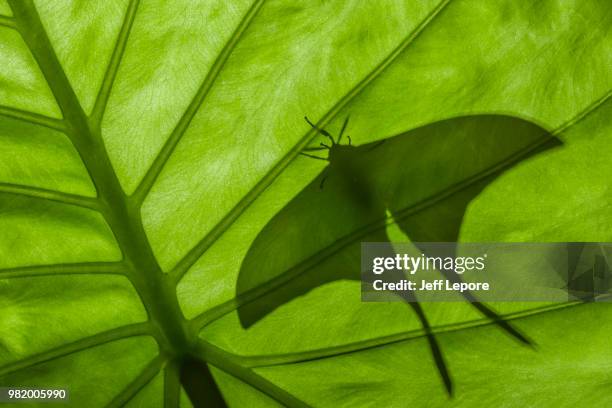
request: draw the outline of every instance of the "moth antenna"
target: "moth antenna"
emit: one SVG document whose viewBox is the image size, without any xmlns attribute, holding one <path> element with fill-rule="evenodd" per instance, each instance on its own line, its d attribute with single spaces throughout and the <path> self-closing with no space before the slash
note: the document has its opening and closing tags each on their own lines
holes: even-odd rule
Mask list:
<svg viewBox="0 0 612 408">
<path fill-rule="evenodd" d="M 330 133 L 325 130 L 321 128 L 320 128 L 314 124 L 305 116 L 304 118 L 311 127 L 324 136 L 330 139 L 332 145 L 336 143 Z"/>
<path fill-rule="evenodd" d="M 343 125 L 339 134 L 337 143 L 340 144 L 343 134 L 348 124 L 350 116 L 347 116 L 343 123 Z"/>
<path fill-rule="evenodd" d="M 298 153 L 300 154 L 310 158 L 326 161 L 328 161 L 327 159 L 317 156 L 309 154 L 302 152 Z"/>
</svg>

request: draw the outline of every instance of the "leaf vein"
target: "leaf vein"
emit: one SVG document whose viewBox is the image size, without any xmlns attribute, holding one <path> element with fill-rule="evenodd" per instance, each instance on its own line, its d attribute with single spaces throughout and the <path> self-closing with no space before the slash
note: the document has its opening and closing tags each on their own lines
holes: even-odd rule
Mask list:
<svg viewBox="0 0 612 408">
<path fill-rule="evenodd" d="M 122 262 L 88 262 L 86 263 L 74 263 L 47 265 L 39 265 L 0 269 L 0 279 L 23 278 L 30 277 L 54 275 L 82 275 L 105 274 L 115 274 L 126 275 L 126 270 Z"/>
<path fill-rule="evenodd" d="M 12 29 L 16 29 L 16 25 L 13 19 L 10 17 L 2 15 L 0 15 L 0 26 L 3 26 Z"/>
<path fill-rule="evenodd" d="M 214 226 L 211 231 L 194 246 L 177 264 L 171 273 L 178 282 L 203 253 L 207 251 L 244 212 L 300 153 L 304 149 L 316 133 L 315 129 L 310 129 L 294 146 L 289 152 L 278 161 L 265 176 Z M 358 95 L 384 71 L 423 31 L 441 12 L 450 2 L 450 0 L 443 0 L 438 5 L 400 44 L 354 87 L 332 107 L 330 111 L 317 123 L 317 127 L 322 128 L 338 114 L 341 110 L 345 106 Z"/>
<path fill-rule="evenodd" d="M 148 363 L 138 375 L 109 403 L 108 407 L 123 407 L 130 401 L 147 385 L 151 382 L 160 371 L 166 358 L 159 354 L 158 356 Z"/>
<path fill-rule="evenodd" d="M 139 4 L 139 0 L 131 0 L 129 4 L 114 48 L 112 54 L 111 58 L 104 77 L 91 114 L 92 121 L 99 127 L 106 108 L 115 79 L 126 48 L 127 43 L 137 10 Z"/>
<path fill-rule="evenodd" d="M 588 117 L 591 113 L 595 111 L 606 102 L 612 95 L 612 89 L 610 89 L 601 97 L 590 104 L 582 111 L 566 122 L 561 125 L 553 131 L 553 135 L 558 135 L 566 131 L 570 128 L 583 120 Z"/>
<path fill-rule="evenodd" d="M 287 407 L 308 407 L 308 405 L 277 385 L 271 382 L 260 375 L 250 368 L 243 366 L 237 356 L 224 350 L 200 338 L 196 346 L 196 351 L 202 355 L 206 361 L 223 371 L 243 381 Z"/>
<path fill-rule="evenodd" d="M 127 197 L 114 170 L 98 128 L 94 129 L 90 120 L 85 114 L 45 30 L 33 0 L 8 0 L 15 16 L 18 30 L 36 61 L 52 92 L 63 115 L 67 128 L 67 134 L 80 156 L 91 178 L 103 209 L 102 214 L 113 233 L 122 252 L 125 262 L 129 267 L 129 272 L 126 276 L 130 279 L 142 301 L 151 321 L 155 323 L 156 337 L 163 350 L 177 352 L 183 349 L 189 343 L 183 322 L 184 318 L 180 309 L 172 283 L 166 279 L 153 253 L 142 224 L 140 212 Z"/>
<path fill-rule="evenodd" d="M 18 195 L 32 198 L 85 208 L 100 212 L 101 208 L 97 199 L 89 197 L 36 187 L 7 183 L 0 183 L 0 193 L 7 194 Z"/>
<path fill-rule="evenodd" d="M 64 123 L 62 120 L 49 117 L 35 113 L 22 110 L 15 108 L 0 105 L 0 115 L 16 119 L 36 125 L 45 127 L 62 132 L 66 131 Z"/>
<path fill-rule="evenodd" d="M 383 219 L 362 227 L 337 240 L 331 245 L 322 249 L 303 262 L 295 266 L 286 272 L 234 298 L 220 304 L 196 316 L 191 322 L 196 328 L 200 329 L 245 304 L 260 298 L 271 290 L 275 289 L 294 277 L 315 266 L 336 253 L 359 238 L 369 233 L 384 227 L 393 220 Z M 451 186 L 439 193 L 401 211 L 395 215 L 398 220 L 411 215 L 469 187 L 479 181 L 494 173 L 510 167 L 524 156 L 539 148 L 543 144 L 550 140 L 550 137 L 545 137 L 497 164 L 488 168 L 461 182 Z M 557 135 L 567 130 L 594 112 L 607 101 L 612 93 L 609 91 L 602 97 L 592 103 L 564 124 L 551 132 L 552 135 Z"/>
<path fill-rule="evenodd" d="M 191 102 L 162 148 L 133 194 L 134 198 L 137 202 L 142 203 L 152 188 L 163 169 L 188 128 L 192 120 L 196 115 L 235 47 L 238 43 L 242 36 L 261 8 L 265 0 L 256 0 L 241 21 L 224 47 L 219 54 Z"/>
<path fill-rule="evenodd" d="M 295 353 L 274 354 L 258 356 L 241 356 L 240 360 L 244 366 L 253 368 L 298 363 L 335 357 L 389 345 L 422 338 L 427 335 L 427 331 L 423 328 L 415 330 L 407 331 L 387 336 L 370 339 L 342 345 Z M 489 319 L 477 319 L 469 321 L 436 326 L 431 328 L 430 332 L 435 335 L 463 330 L 493 325 L 497 324 Z M 535 308 L 524 311 L 501 315 L 506 321 L 517 320 L 549 312 L 585 304 L 585 302 L 573 302 Z"/>
<path fill-rule="evenodd" d="M 123 326 L 90 336 L 84 338 L 46 351 L 23 359 L 0 368 L 0 377 L 4 377 L 8 374 L 23 370 L 70 354 L 75 353 L 121 339 L 151 334 L 150 324 L 146 322 L 144 323 L 139 323 Z"/>
</svg>

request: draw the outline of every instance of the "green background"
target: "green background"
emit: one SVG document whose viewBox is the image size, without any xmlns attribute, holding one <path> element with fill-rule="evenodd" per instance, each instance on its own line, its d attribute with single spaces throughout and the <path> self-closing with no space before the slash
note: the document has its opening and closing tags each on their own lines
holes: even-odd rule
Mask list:
<svg viewBox="0 0 612 408">
<path fill-rule="evenodd" d="M 217 386 L 230 406 L 578 406 L 612 404 L 611 308 L 606 304 L 501 304 L 492 306 L 532 339 L 534 348 L 521 344 L 465 303 L 423 305 L 455 381 L 454 396 L 450 399 L 435 368 L 421 322 L 402 304 L 361 304 L 358 281 L 335 281 L 285 304 L 248 329 L 241 328 L 237 312 L 236 285 L 242 261 L 263 226 L 322 171 L 326 163 L 297 155 L 316 135 L 302 119 L 305 114 L 336 134 L 349 112 L 351 140 L 358 145 L 398 135 L 427 124 L 463 115 L 506 114 L 529 120 L 555 134 L 565 145 L 518 164 L 489 185 L 467 208 L 459 238 L 466 241 L 611 241 L 612 111 L 612 6 L 608 0 L 278 1 L 134 1 L 0 0 L 0 386 L 69 387 L 72 406 L 191 406 L 178 375 L 186 355 L 210 363 L 213 380 L 202 380 L 203 399 L 213 401 Z M 444 175 L 431 173 L 441 195 L 445 192 Z M 468 146 L 451 154 L 469 159 Z M 434 165 L 446 156 L 425 156 Z"/>
</svg>

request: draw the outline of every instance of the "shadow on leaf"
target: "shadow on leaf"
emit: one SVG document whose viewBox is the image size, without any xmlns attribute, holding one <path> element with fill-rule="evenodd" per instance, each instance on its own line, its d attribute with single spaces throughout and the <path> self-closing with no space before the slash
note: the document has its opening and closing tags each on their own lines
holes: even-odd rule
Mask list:
<svg viewBox="0 0 612 408">
<path fill-rule="evenodd" d="M 358 146 L 340 144 L 342 133 L 336 142 L 325 130 L 318 130 L 332 142 L 326 146 L 310 149 L 309 154 L 325 158 L 327 152 L 329 164 L 316 178 L 271 219 L 255 239 L 242 263 L 237 284 L 237 298 L 242 306 L 237 310 L 242 327 L 249 327 L 280 306 L 323 284 L 338 280 L 360 280 L 360 242 L 389 242 L 385 229 L 388 211 L 403 232 L 414 242 L 456 242 L 467 206 L 488 185 L 506 170 L 536 154 L 559 145 L 560 141 L 538 125 L 519 118 L 499 115 L 478 115 L 461 117 L 433 123 L 381 141 Z M 414 298 L 406 300 L 419 319 L 428 337 L 431 350 L 448 392 L 452 392 L 452 384 L 437 343 L 424 313 Z M 523 343 L 530 343 L 527 338 L 467 292 L 465 297 L 482 313 Z M 456 274 L 447 278 L 458 279 Z"/>
</svg>

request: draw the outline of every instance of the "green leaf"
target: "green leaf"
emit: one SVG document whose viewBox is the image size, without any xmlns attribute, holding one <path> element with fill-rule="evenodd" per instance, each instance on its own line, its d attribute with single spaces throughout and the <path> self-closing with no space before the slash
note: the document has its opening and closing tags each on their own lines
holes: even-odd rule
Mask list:
<svg viewBox="0 0 612 408">
<path fill-rule="evenodd" d="M 237 285 L 237 298 L 246 306 L 238 310 L 243 326 L 250 326 L 277 307 L 325 283 L 346 279 L 360 280 L 360 242 L 390 241 L 385 231 L 386 223 L 396 222 L 409 238 L 416 242 L 456 242 L 466 207 L 475 196 L 505 170 L 538 152 L 555 146 L 559 142 L 545 130 L 534 124 L 520 119 L 498 115 L 482 115 L 457 118 L 434 123 L 388 139 L 359 146 L 341 145 L 329 136 L 332 145 L 322 153 L 330 162 L 313 181 L 274 216 L 258 235 L 242 263 Z"/>
<path fill-rule="evenodd" d="M 359 147 L 460 116 L 504 115 L 539 125 L 561 139 L 564 145 L 521 162 L 471 198 L 458 233 L 461 240 L 610 241 L 610 115 L 612 12 L 608 1 L 540 1 L 412 0 L 376 2 L 204 1 L 0 1 L 0 230 L 0 386 L 70 388 L 70 406 L 203 406 L 223 398 L 230 406 L 495 405 L 609 404 L 611 399 L 602 381 L 612 360 L 608 348 L 610 308 L 604 304 L 537 305 L 504 303 L 491 307 L 538 346 L 527 348 L 467 303 L 422 305 L 430 328 L 403 304 L 361 304 L 357 281 L 331 281 L 283 304 L 245 330 L 236 311 L 243 301 L 236 293 L 240 268 L 258 233 L 322 171 L 325 162 L 297 156 L 302 149 L 320 141 L 302 118 L 306 114 L 335 135 L 349 113 L 351 141 Z M 449 156 L 429 153 L 419 165 L 441 173 L 422 178 L 421 200 L 436 197 L 465 175 L 435 165 Z M 434 335 L 455 384 L 454 398 L 449 399 L 429 349 Z M 479 169 L 503 165 L 501 157 L 489 154 Z M 285 272 L 265 270 L 248 287 L 260 287 L 265 278 Z M 419 140 L 424 152 L 442 148 L 435 140 Z M 348 235 L 365 225 L 340 223 Z M 481 142 L 460 147 L 480 151 Z M 397 181 L 387 166 L 379 171 Z M 408 198 L 417 191 L 398 188 Z M 417 231 L 409 224 L 404 229 L 408 236 Z"/>
</svg>

